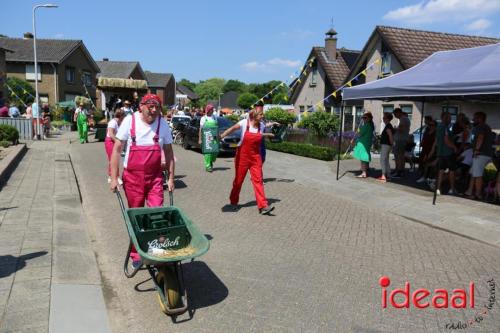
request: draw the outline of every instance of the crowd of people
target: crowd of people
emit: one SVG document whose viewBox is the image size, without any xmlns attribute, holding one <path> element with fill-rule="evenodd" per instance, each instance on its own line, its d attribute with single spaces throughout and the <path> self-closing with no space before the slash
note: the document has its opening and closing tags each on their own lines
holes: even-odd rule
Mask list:
<svg viewBox="0 0 500 333">
<path fill-rule="evenodd" d="M 418 160 L 417 183 L 427 183 L 431 189 L 436 191 L 437 196 L 444 193 L 445 185 L 448 195 L 461 195 L 470 199 L 483 200 L 484 196 L 491 194 L 494 200 L 500 199 L 500 171 L 485 184 L 484 179 L 486 167 L 491 161 L 497 170 L 500 170 L 500 155 L 498 149 L 500 142 L 500 135 L 496 135 L 487 123 L 487 118 L 485 112 L 475 112 L 472 123 L 464 113 L 458 114 L 456 122 L 452 124 L 452 117 L 449 112 L 443 111 L 438 121 L 429 116 L 425 116 L 425 125 L 421 130 L 420 154 Z M 415 147 L 414 137 L 410 132 L 411 123 L 406 113 L 397 107 L 392 113 L 383 113 L 383 127 L 380 137 L 380 162 L 382 174 L 376 179 L 383 182 L 408 176 L 405 169 L 407 161 L 412 165 L 414 161 L 413 151 Z M 352 156 L 361 162 L 361 172 L 357 177 L 366 178 L 368 173 L 375 128 L 372 114 L 368 112 L 362 116 L 362 122 L 358 130 L 358 134 Z M 395 168 L 391 173 L 390 164 L 390 152 L 394 154 Z M 395 118 L 399 120 L 398 126 L 394 128 L 391 122 Z"/>
<path fill-rule="evenodd" d="M 23 106 L 0 99 L 0 117 L 8 118 L 22 118 L 31 119 L 32 123 L 32 134 L 33 139 L 37 139 L 37 134 L 35 130 L 38 123 L 40 124 L 42 132 L 40 135 L 43 135 L 44 139 L 48 137 L 50 132 L 50 108 L 47 103 L 43 103 L 41 108 L 41 112 L 39 112 L 39 108 L 37 103 L 30 102 Z"/>
</svg>

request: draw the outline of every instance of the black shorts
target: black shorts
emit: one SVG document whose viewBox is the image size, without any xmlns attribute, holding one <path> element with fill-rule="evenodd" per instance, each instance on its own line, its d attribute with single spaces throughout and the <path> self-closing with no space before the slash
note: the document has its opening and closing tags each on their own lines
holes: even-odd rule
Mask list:
<svg viewBox="0 0 500 333">
<path fill-rule="evenodd" d="M 449 156 L 439 157 L 438 158 L 438 162 L 439 170 L 444 170 L 448 169 L 451 171 L 455 171 L 457 167 L 456 163 L 456 159 L 454 155 Z"/>
</svg>

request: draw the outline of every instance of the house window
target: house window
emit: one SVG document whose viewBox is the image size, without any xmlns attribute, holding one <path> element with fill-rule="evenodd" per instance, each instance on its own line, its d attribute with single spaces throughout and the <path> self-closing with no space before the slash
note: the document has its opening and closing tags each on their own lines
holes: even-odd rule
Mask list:
<svg viewBox="0 0 500 333">
<path fill-rule="evenodd" d="M 343 124 L 345 132 L 346 131 L 352 131 L 354 128 L 354 124 L 353 107 L 351 106 L 347 106 L 346 108 L 345 106 L 344 117 L 344 124 Z"/>
<path fill-rule="evenodd" d="M 359 125 L 361 121 L 362 115 L 364 114 L 364 110 L 363 106 L 356 106 L 355 109 L 356 109 L 355 114 L 355 126 L 359 127 Z"/>
<path fill-rule="evenodd" d="M 74 83 L 75 79 L 75 68 L 73 67 L 66 67 L 65 76 L 67 84 L 68 83 Z"/>
<path fill-rule="evenodd" d="M 313 105 L 307 105 L 307 109 L 306 107 L 307 112 L 314 112 L 315 110 L 313 107 Z"/>
<path fill-rule="evenodd" d="M 446 106 L 442 106 L 442 111 L 444 112 L 446 111 L 450 113 L 451 117 L 451 120 L 453 124 L 454 122 L 455 124 L 458 113 L 458 106 L 452 106 L 444 105 Z"/>
<path fill-rule="evenodd" d="M 298 107 L 300 108 L 299 109 L 300 113 L 303 113 L 305 111 L 305 107 L 302 105 Z"/>
<path fill-rule="evenodd" d="M 85 86 L 89 87 L 92 86 L 92 77 L 91 73 L 87 71 L 83 71 L 82 76 L 82 80 Z"/>
<path fill-rule="evenodd" d="M 386 52 L 382 53 L 381 72 L 382 76 L 386 76 L 391 74 L 391 55 L 389 52 Z"/>
<path fill-rule="evenodd" d="M 410 121 L 412 120 L 413 105 L 401 105 L 400 108 L 401 108 L 403 112 L 407 114 Z"/>
<path fill-rule="evenodd" d="M 311 73 L 311 77 L 310 86 L 313 87 L 317 85 L 317 80 L 318 70 L 317 68 L 313 68 L 312 72 Z"/>
<path fill-rule="evenodd" d="M 35 75 L 34 64 L 26 64 L 26 80 L 33 81 L 35 80 Z M 41 81 L 41 68 L 40 64 L 37 64 L 37 71 L 38 81 Z"/>
<path fill-rule="evenodd" d="M 393 113 L 394 107 L 393 105 L 382 105 L 383 111 L 382 109 L 383 113 Z"/>
<path fill-rule="evenodd" d="M 77 95 L 78 94 L 68 93 L 67 93 L 63 96 L 65 96 L 64 99 L 65 97 L 64 101 L 74 101 Z"/>
</svg>

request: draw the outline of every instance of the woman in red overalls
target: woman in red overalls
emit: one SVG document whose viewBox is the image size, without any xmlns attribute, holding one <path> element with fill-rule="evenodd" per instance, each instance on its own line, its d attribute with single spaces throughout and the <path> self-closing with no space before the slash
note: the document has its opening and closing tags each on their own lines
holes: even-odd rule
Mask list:
<svg viewBox="0 0 500 333">
<path fill-rule="evenodd" d="M 261 144 L 264 137 L 263 133 L 265 126 L 262 121 L 264 117 L 263 108 L 258 106 L 253 110 L 249 112 L 248 119 L 242 120 L 221 134 L 221 139 L 239 129 L 241 130 L 241 137 L 235 159 L 235 177 L 230 197 L 230 202 L 234 209 L 238 208 L 239 197 L 240 191 L 248 170 L 250 171 L 251 179 L 255 194 L 258 208 L 260 214 L 270 214 L 274 209 L 273 205 L 268 205 L 265 195 L 263 181 L 261 150 Z M 272 136 L 272 134 L 264 134 L 267 136 Z"/>
<path fill-rule="evenodd" d="M 150 207 L 158 207 L 163 205 L 163 169 L 167 168 L 169 172 L 168 187 L 169 191 L 174 191 L 174 172 L 175 166 L 172 147 L 172 135 L 169 126 L 161 116 L 161 101 L 157 95 L 149 94 L 142 98 L 139 111 L 127 116 L 123 121 L 117 133 L 111 160 L 111 191 L 115 191 L 118 187 L 119 162 L 124 143 L 127 142 L 127 148 L 124 161 L 123 184 L 129 207 L 133 208 L 146 206 Z M 133 262 L 134 267 L 140 266 L 140 258 L 134 247 L 130 255 Z M 165 162 L 162 166 L 162 149 L 165 156 Z"/>
</svg>

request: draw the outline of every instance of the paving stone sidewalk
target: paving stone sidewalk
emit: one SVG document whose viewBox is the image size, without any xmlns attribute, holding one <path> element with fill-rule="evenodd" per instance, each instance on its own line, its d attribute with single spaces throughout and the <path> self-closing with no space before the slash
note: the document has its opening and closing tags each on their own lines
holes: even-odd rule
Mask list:
<svg viewBox="0 0 500 333">
<path fill-rule="evenodd" d="M 109 332 L 108 325 L 101 289 L 101 282 L 80 202 L 79 192 L 68 152 L 70 142 L 65 136 L 59 139 L 31 143 L 28 151 L 0 192 L 0 333 L 31 332 L 85 332 L 92 328 L 96 332 Z M 82 311 L 89 303 L 98 313 Z"/>
</svg>

